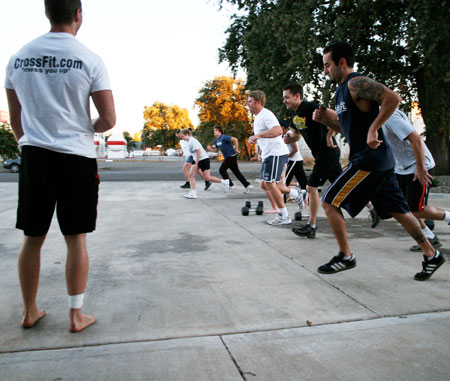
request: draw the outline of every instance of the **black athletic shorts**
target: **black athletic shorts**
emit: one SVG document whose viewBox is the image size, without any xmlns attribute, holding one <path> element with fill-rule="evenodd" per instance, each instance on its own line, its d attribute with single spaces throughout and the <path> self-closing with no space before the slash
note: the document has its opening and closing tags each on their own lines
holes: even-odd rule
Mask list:
<svg viewBox="0 0 450 381">
<path fill-rule="evenodd" d="M 334 182 L 341 173 L 342 169 L 339 159 L 340 159 L 340 151 L 338 150 L 336 154 L 321 155 L 317 155 L 315 159 L 315 164 L 311 173 L 308 181 L 308 185 L 312 187 L 317 187 L 322 186 L 328 179 L 331 183 Z"/>
<path fill-rule="evenodd" d="M 72 235 L 86 233 L 94 231 L 96 225 L 99 179 L 97 172 L 97 163 L 96 159 L 73 155 L 60 153 L 33 146 L 26 146 L 22 147 L 21 167 L 19 177 L 19 198 L 16 228 L 23 230 L 26 236 L 42 236 L 47 234 L 51 223 L 55 208 L 61 232 L 65 235 Z"/>
<path fill-rule="evenodd" d="M 346 209 L 350 216 L 354 217 L 371 201 L 374 207 L 382 219 L 387 219 L 392 217 L 391 213 L 407 214 L 409 210 L 407 203 L 399 186 L 393 170 L 389 170 L 384 172 L 371 172 L 365 171 L 353 166 L 351 162 L 349 165 L 336 180 L 332 183 L 323 196 L 322 201 L 336 207 Z"/>
<path fill-rule="evenodd" d="M 211 169 L 210 168 L 210 161 L 209 157 L 198 162 L 198 168 L 203 171 Z"/>
<path fill-rule="evenodd" d="M 417 180 L 413 181 L 414 177 L 414 174 L 402 175 L 396 174 L 397 179 L 400 187 L 405 197 L 409 207 L 412 212 L 421 211 L 423 210 L 425 205 L 427 205 L 427 201 L 429 192 L 429 187 L 423 185 Z M 432 176 L 434 173 L 434 168 L 428 171 Z"/>
</svg>

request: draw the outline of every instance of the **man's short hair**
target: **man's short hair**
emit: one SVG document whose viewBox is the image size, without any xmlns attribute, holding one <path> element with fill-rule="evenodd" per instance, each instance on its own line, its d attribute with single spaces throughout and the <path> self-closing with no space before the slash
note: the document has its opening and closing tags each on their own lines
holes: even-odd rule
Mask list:
<svg viewBox="0 0 450 381">
<path fill-rule="evenodd" d="M 294 82 L 289 82 L 283 89 L 283 91 L 287 91 L 286 90 L 290 91 L 293 95 L 300 94 L 300 98 L 303 99 L 303 87 L 300 85 Z"/>
<path fill-rule="evenodd" d="M 342 42 L 331 44 L 326 47 L 323 52 L 324 55 L 331 52 L 331 58 L 336 65 L 338 65 L 341 58 L 345 59 L 348 67 L 353 68 L 355 60 L 355 55 L 352 47 L 348 43 Z"/>
<path fill-rule="evenodd" d="M 188 129 L 182 129 L 181 131 L 180 129 L 180 134 L 185 135 L 189 135 L 190 137 L 191 133 Z"/>
<path fill-rule="evenodd" d="M 215 128 L 213 129 L 216 129 L 222 133 L 223 135 L 223 128 L 221 126 L 217 125 L 213 127 Z"/>
<path fill-rule="evenodd" d="M 289 129 L 290 126 L 290 122 L 287 120 L 283 120 L 279 121 L 280 126 L 284 129 Z"/>
<path fill-rule="evenodd" d="M 82 9 L 81 0 L 45 0 L 45 12 L 51 24 L 60 25 L 70 25 L 74 19 L 77 9 Z"/>
<path fill-rule="evenodd" d="M 249 93 L 248 97 L 250 97 L 254 98 L 255 101 L 260 101 L 263 107 L 265 106 L 266 98 L 266 96 L 264 92 L 260 90 L 254 90 Z"/>
</svg>

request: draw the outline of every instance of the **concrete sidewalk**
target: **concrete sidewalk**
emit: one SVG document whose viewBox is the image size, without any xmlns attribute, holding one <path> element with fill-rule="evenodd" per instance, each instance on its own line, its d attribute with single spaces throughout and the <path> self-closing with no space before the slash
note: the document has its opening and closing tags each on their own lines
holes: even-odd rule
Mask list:
<svg viewBox="0 0 450 381">
<path fill-rule="evenodd" d="M 412 278 L 421 268 L 421 254 L 408 251 L 413 242 L 394 220 L 384 221 L 373 231 L 365 213 L 348 223 L 348 233 L 359 264 L 356 269 L 332 275 L 318 274 L 316 269 L 337 253 L 337 246 L 322 210 L 316 240 L 302 239 L 292 233 L 289 226 L 272 227 L 265 223 L 271 216 L 241 216 L 240 209 L 246 200 L 264 200 L 263 193 L 256 186 L 250 195 L 243 195 L 240 187 L 225 195 L 220 185 L 214 184 L 208 192 L 199 191 L 199 200 L 186 200 L 177 182 L 102 183 L 97 231 L 89 235 L 90 273 L 84 311 L 95 315 L 99 322 L 78 334 L 68 333 L 68 312 L 64 273 L 65 245 L 55 220 L 43 249 L 38 304 L 48 315 L 32 329 L 20 328 L 22 304 L 17 272 L 17 257 L 23 234 L 14 228 L 17 199 L 17 183 L 0 183 L 0 248 L 2 275 L 0 282 L 0 380 L 11 380 L 276 380 L 450 380 L 450 271 L 449 260 L 429 281 L 417 282 Z M 435 230 L 443 244 L 443 252 L 450 260 L 450 225 L 437 221 Z M 450 210 L 450 198 L 433 198 L 430 204 Z M 289 212 L 293 215 L 297 205 L 288 203 Z"/>
</svg>

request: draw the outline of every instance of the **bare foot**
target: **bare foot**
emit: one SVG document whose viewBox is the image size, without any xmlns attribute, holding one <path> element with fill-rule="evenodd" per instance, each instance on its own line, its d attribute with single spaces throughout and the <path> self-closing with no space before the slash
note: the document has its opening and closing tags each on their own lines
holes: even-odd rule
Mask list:
<svg viewBox="0 0 450 381">
<path fill-rule="evenodd" d="M 277 214 L 280 212 L 276 209 L 271 209 L 264 211 L 264 214 Z"/>
<path fill-rule="evenodd" d="M 80 332 L 89 326 L 95 323 L 97 319 L 93 316 L 88 315 L 81 313 L 81 311 L 78 313 L 72 313 L 73 310 L 71 310 L 70 317 L 70 324 L 69 331 L 73 333 Z"/>
<path fill-rule="evenodd" d="M 41 310 L 35 309 L 37 310 L 31 311 L 25 315 L 24 313 L 24 315 L 21 324 L 23 328 L 31 328 L 35 325 L 36 325 L 38 321 L 46 315 L 46 311 L 45 310 Z"/>
</svg>

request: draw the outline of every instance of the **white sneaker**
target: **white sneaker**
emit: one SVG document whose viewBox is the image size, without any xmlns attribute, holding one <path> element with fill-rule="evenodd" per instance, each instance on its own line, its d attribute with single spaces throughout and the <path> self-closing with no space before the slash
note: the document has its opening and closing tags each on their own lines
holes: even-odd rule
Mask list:
<svg viewBox="0 0 450 381">
<path fill-rule="evenodd" d="M 197 199 L 197 195 L 191 191 L 192 192 L 187 193 L 189 194 L 184 195 L 185 198 L 190 199 Z"/>
<path fill-rule="evenodd" d="M 253 187 L 252 185 L 248 185 L 245 189 L 243 193 L 246 194 L 248 194 Z"/>
<path fill-rule="evenodd" d="M 234 185 L 230 186 L 230 191 L 235 189 L 236 187 L 237 186 Z"/>
<path fill-rule="evenodd" d="M 226 193 L 230 192 L 230 190 L 229 179 L 223 180 L 225 182 L 223 183 L 222 183 L 224 187 L 224 193 Z"/>
<path fill-rule="evenodd" d="M 284 218 L 283 218 L 281 213 L 278 213 L 275 219 L 267 221 L 268 224 L 271 225 L 287 225 L 292 223 L 291 219 L 289 216 L 289 215 Z"/>
<path fill-rule="evenodd" d="M 297 191 L 299 191 L 299 195 L 295 198 L 295 200 L 298 204 L 300 210 L 302 210 L 305 208 L 305 204 L 306 194 L 307 194 L 306 190 L 302 189 L 301 189 Z"/>
</svg>

